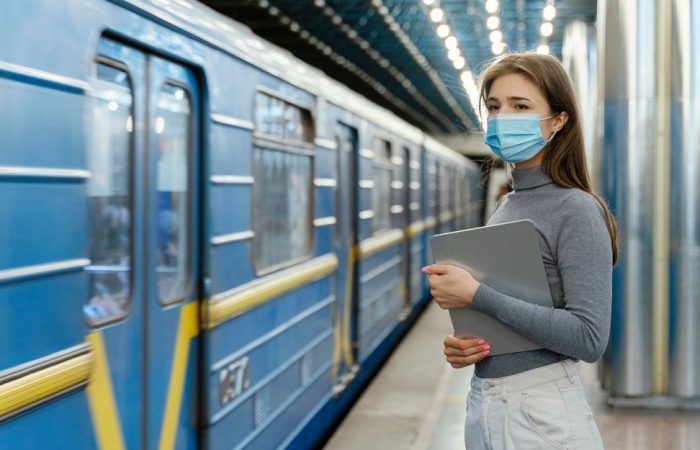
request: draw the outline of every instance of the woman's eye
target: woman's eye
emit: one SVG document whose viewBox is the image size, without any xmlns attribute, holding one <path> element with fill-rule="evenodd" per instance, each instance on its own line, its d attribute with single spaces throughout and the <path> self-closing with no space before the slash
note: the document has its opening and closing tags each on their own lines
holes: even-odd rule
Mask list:
<svg viewBox="0 0 700 450">
<path fill-rule="evenodd" d="M 489 105 L 488 107 L 488 111 L 492 112 L 494 111 L 496 111 L 500 108 L 498 106 L 494 105 Z"/>
<path fill-rule="evenodd" d="M 528 106 L 527 105 L 519 104 L 521 105 L 516 105 L 516 109 L 519 110 L 524 110 L 528 109 Z"/>
</svg>

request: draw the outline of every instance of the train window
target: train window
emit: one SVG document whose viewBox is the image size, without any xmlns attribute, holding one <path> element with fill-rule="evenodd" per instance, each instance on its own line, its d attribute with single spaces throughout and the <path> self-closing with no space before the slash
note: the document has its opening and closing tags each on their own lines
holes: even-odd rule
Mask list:
<svg viewBox="0 0 700 450">
<path fill-rule="evenodd" d="M 255 115 L 256 129 L 259 133 L 284 140 L 306 142 L 313 142 L 313 134 L 311 114 L 309 110 L 303 108 L 263 92 L 258 92 L 256 96 Z"/>
<path fill-rule="evenodd" d="M 158 151 L 156 172 L 157 182 L 157 230 L 156 237 L 157 291 L 159 301 L 163 304 L 170 304 L 184 299 L 188 296 L 191 284 L 191 249 L 189 237 L 191 233 L 190 208 L 190 162 L 189 158 L 191 142 L 191 101 L 187 90 L 175 84 L 167 83 L 162 86 L 156 101 L 156 118 L 153 125 L 157 140 Z"/>
<path fill-rule="evenodd" d="M 394 168 L 391 163 L 392 150 L 390 142 L 378 138 L 375 142 L 375 157 L 373 161 L 374 173 L 374 188 L 372 192 L 372 207 L 374 212 L 373 225 L 373 233 L 377 233 L 391 228 L 391 217 L 390 213 L 391 203 L 391 187 L 392 175 Z"/>
<path fill-rule="evenodd" d="M 312 176 L 312 158 L 309 154 L 258 147 L 255 151 L 254 170 L 254 199 L 253 220 L 255 225 L 254 252 L 255 267 L 258 273 L 271 271 L 299 260 L 308 256 L 311 252 Z"/>
<path fill-rule="evenodd" d="M 98 62 L 91 92 L 92 98 L 92 139 L 88 146 L 87 163 L 91 176 L 87 183 L 89 218 L 89 253 L 91 264 L 86 268 L 89 282 L 89 298 L 84 307 L 84 313 L 89 323 L 95 326 L 116 320 L 126 315 L 130 307 L 132 286 L 133 192 L 132 188 L 133 156 L 133 96 L 129 76 L 126 71 L 109 64 Z"/>
</svg>

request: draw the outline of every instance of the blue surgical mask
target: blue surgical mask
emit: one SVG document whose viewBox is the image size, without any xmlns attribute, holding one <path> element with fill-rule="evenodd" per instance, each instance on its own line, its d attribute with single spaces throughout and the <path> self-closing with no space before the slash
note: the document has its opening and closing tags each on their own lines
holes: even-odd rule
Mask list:
<svg viewBox="0 0 700 450">
<path fill-rule="evenodd" d="M 535 156 L 553 138 L 555 133 L 547 140 L 541 135 L 540 122 L 555 116 L 557 114 L 541 119 L 538 114 L 498 114 L 487 120 L 487 130 L 484 136 L 484 142 L 502 160 L 511 163 L 525 162 Z"/>
</svg>

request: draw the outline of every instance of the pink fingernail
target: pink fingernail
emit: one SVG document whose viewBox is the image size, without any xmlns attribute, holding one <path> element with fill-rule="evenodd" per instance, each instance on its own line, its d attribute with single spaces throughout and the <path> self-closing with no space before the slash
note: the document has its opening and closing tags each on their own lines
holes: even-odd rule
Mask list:
<svg viewBox="0 0 700 450">
<path fill-rule="evenodd" d="M 488 355 L 490 352 L 490 350 L 486 350 L 485 352 L 484 350 L 484 355 Z"/>
<path fill-rule="evenodd" d="M 426 266 L 422 267 L 421 271 L 423 272 L 427 272 L 427 271 L 429 268 L 429 266 Z"/>
<path fill-rule="evenodd" d="M 490 350 L 491 348 L 491 346 L 489 345 L 487 345 L 483 348 L 486 350 Z"/>
<path fill-rule="evenodd" d="M 480 345 L 484 344 L 485 342 L 483 339 L 481 340 L 479 340 L 478 343 Z"/>
</svg>

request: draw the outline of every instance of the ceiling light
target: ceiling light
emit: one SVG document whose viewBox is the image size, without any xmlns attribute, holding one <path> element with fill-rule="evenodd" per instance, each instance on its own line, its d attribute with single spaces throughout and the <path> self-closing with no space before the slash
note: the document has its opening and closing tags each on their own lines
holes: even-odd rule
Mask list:
<svg viewBox="0 0 700 450">
<path fill-rule="evenodd" d="M 457 69 L 462 69 L 465 65 L 466 62 L 464 58 L 460 56 L 461 57 L 457 57 L 453 62 L 454 67 Z"/>
<path fill-rule="evenodd" d="M 456 37 L 452 36 L 448 36 L 445 40 L 445 45 L 447 49 L 452 49 L 457 47 L 458 43 Z"/>
<path fill-rule="evenodd" d="M 544 19 L 548 21 L 552 21 L 556 15 L 556 8 L 552 5 L 548 5 L 544 7 L 543 11 L 543 15 Z"/>
<path fill-rule="evenodd" d="M 465 85 L 470 83 L 470 81 L 473 82 L 473 75 L 471 71 L 467 70 L 461 73 L 461 79 L 463 84 L 465 84 Z"/>
<path fill-rule="evenodd" d="M 547 53 L 548 55 L 550 50 L 548 45 L 544 44 L 537 46 L 537 53 L 546 55 Z"/>
<path fill-rule="evenodd" d="M 423 0 L 423 2 L 424 4 L 429 6 L 433 4 L 435 0 Z"/>
<path fill-rule="evenodd" d="M 503 41 L 503 34 L 500 30 L 495 30 L 490 33 L 489 36 L 492 43 L 498 43 Z"/>
<path fill-rule="evenodd" d="M 499 8 L 499 4 L 498 0 L 487 0 L 485 4 L 486 11 L 491 14 L 495 13 L 498 9 Z"/>
<path fill-rule="evenodd" d="M 460 56 L 460 52 L 459 49 L 455 48 L 448 50 L 448 58 L 453 61 L 458 57 Z"/>
<path fill-rule="evenodd" d="M 500 20 L 498 16 L 490 16 L 487 20 L 487 27 L 492 30 L 494 30 L 499 27 L 500 23 Z"/>
<path fill-rule="evenodd" d="M 542 36 L 547 37 L 551 36 L 553 32 L 553 26 L 551 22 L 543 22 L 540 28 L 540 32 Z"/>
<path fill-rule="evenodd" d="M 502 42 L 497 42 L 499 43 L 494 43 L 491 48 L 493 53 L 496 55 L 499 55 L 504 52 L 505 46 Z"/>
<path fill-rule="evenodd" d="M 437 23 L 438 22 L 442 21 L 444 17 L 444 13 L 442 9 L 439 8 L 435 8 L 431 10 L 430 15 L 432 21 Z"/>
<path fill-rule="evenodd" d="M 448 36 L 450 32 L 450 27 L 446 24 L 442 24 L 437 27 L 437 33 L 439 37 L 444 38 Z"/>
</svg>

